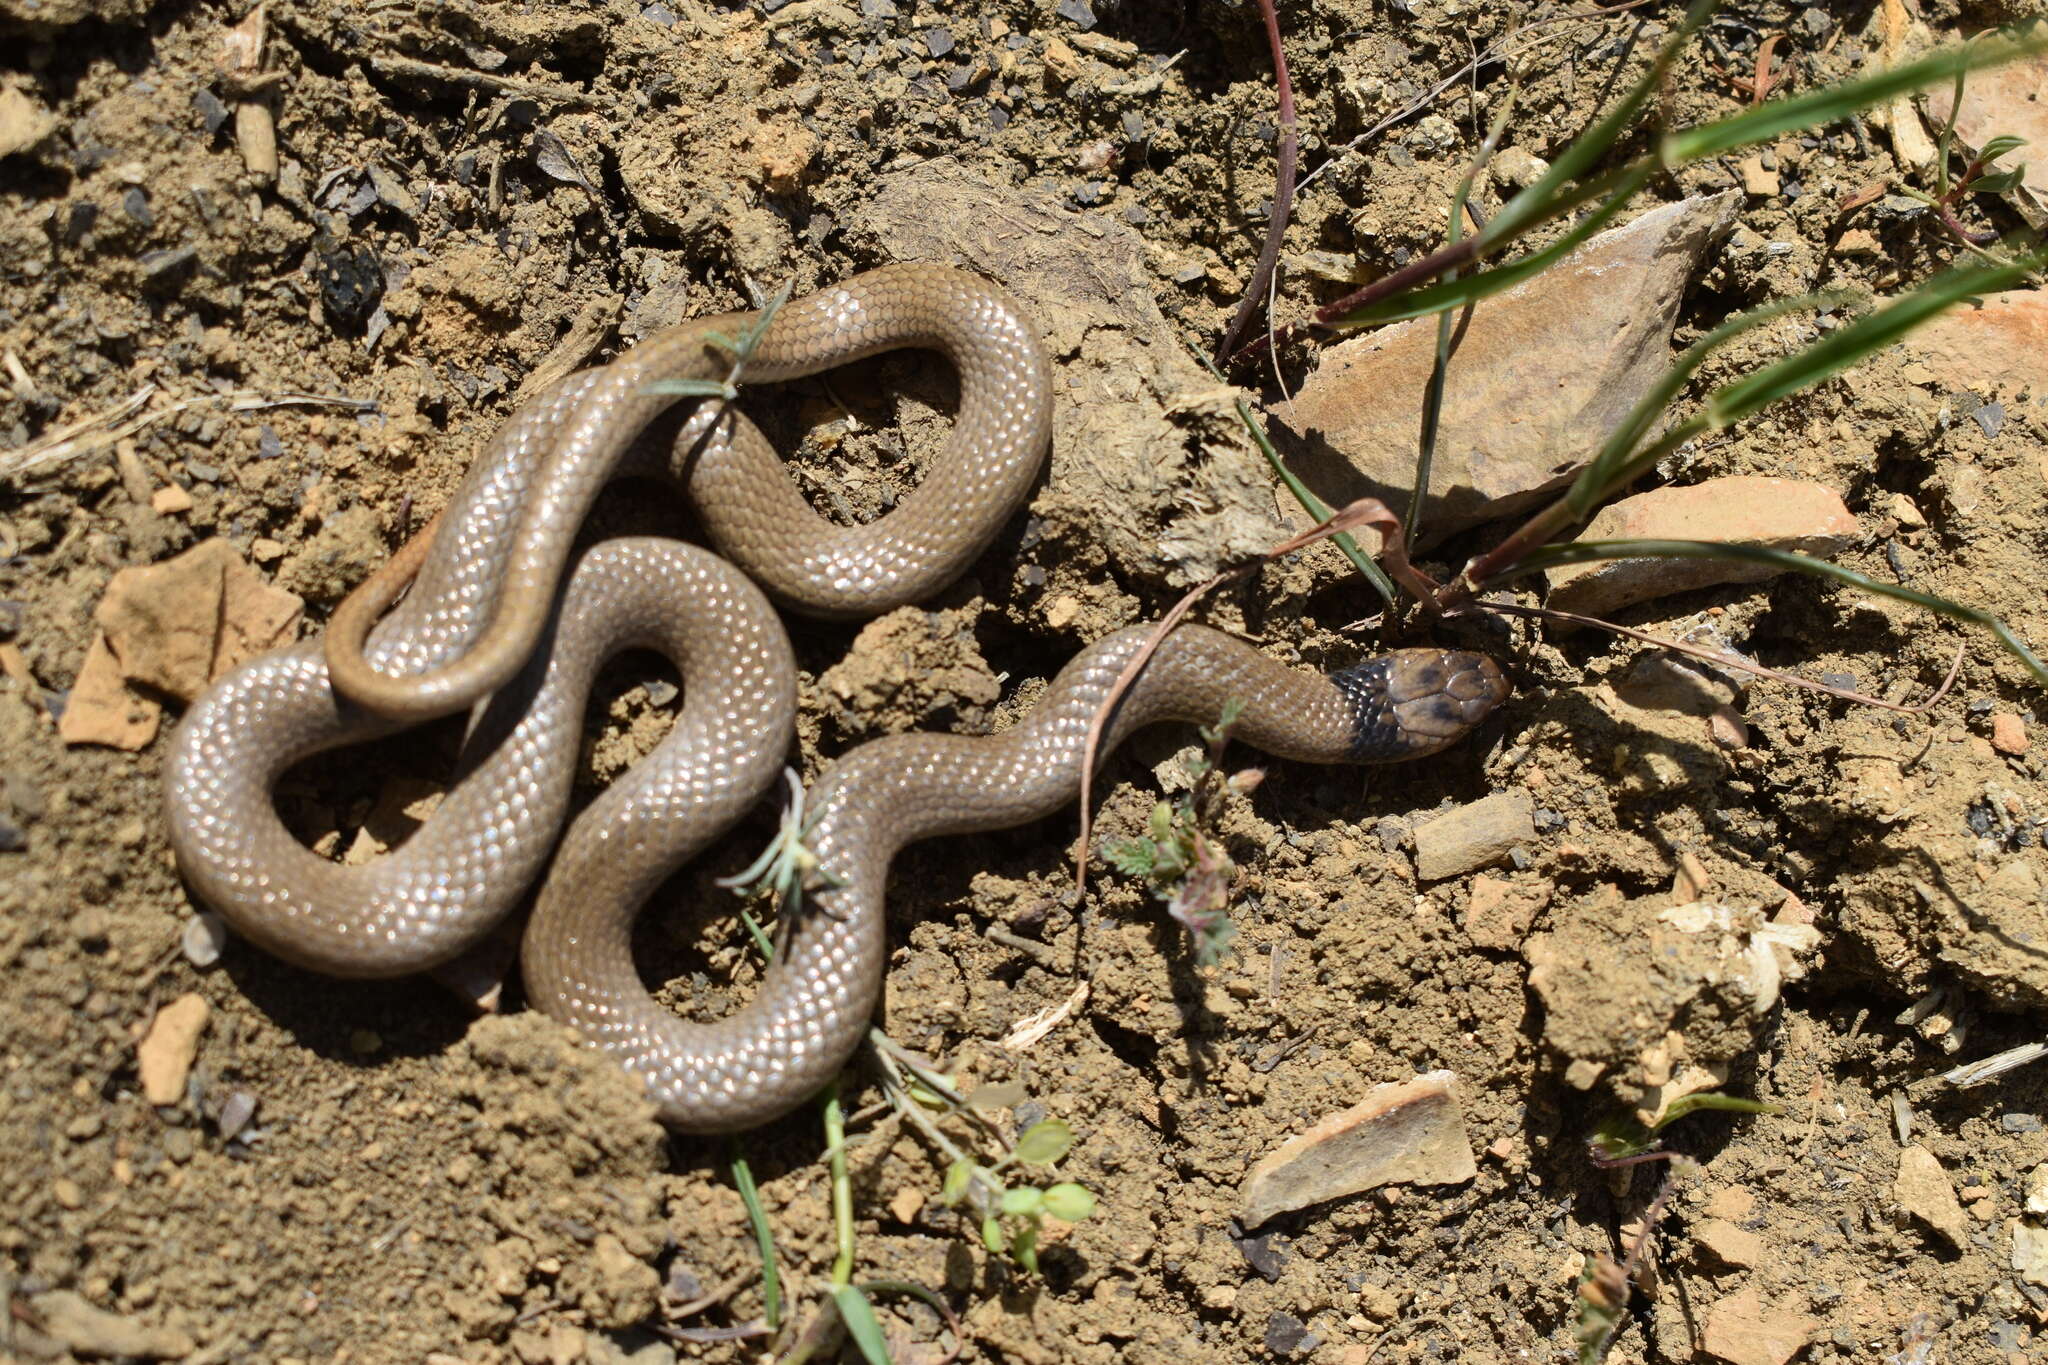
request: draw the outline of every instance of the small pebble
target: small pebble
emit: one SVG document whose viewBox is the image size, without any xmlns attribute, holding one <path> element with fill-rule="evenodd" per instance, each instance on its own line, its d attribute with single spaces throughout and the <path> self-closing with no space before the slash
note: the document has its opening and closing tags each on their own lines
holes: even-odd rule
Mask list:
<svg viewBox="0 0 2048 1365">
<path fill-rule="evenodd" d="M 1982 405 L 1972 415 L 1987 439 L 1996 437 L 2004 422 L 2006 414 L 2002 404 L 1993 402 Z"/>
<path fill-rule="evenodd" d="M 223 1140 L 231 1141 L 241 1134 L 255 1114 L 257 1103 L 256 1098 L 248 1092 L 238 1090 L 229 1095 L 216 1121 L 218 1132 Z"/>
<path fill-rule="evenodd" d="M 2024 755 L 2029 749 L 2029 740 L 2025 722 L 2019 715 L 2001 712 L 1991 716 L 1991 746 L 1999 753 L 2015 757 Z"/>
<path fill-rule="evenodd" d="M 181 933 L 181 949 L 188 962 L 197 967 L 211 967 L 219 961 L 227 939 L 226 925 L 220 916 L 210 911 L 199 911 L 187 921 Z"/>
<path fill-rule="evenodd" d="M 1068 20 L 1084 31 L 1093 29 L 1098 21 L 1088 0 L 1060 0 L 1056 11 L 1059 16 Z"/>
<path fill-rule="evenodd" d="M 122 206 L 125 213 L 135 222 L 145 228 L 153 226 L 154 219 L 147 193 L 137 185 L 125 191 L 122 198 Z"/>
<path fill-rule="evenodd" d="M 953 51 L 955 46 L 955 40 L 949 30 L 944 28 L 936 28 L 929 31 L 925 36 L 926 45 L 931 57 L 942 57 Z"/>
</svg>

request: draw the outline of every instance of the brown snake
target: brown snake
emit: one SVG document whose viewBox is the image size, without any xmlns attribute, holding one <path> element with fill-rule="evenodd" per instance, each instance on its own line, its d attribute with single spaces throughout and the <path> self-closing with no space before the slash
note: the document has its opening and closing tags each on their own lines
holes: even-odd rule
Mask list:
<svg viewBox="0 0 2048 1365">
<path fill-rule="evenodd" d="M 821 886 L 782 921 L 774 959 L 753 1002 L 723 1021 L 685 1022 L 652 1000 L 629 955 L 630 926 L 647 897 L 769 790 L 793 738 L 797 668 L 763 590 L 816 615 L 862 615 L 918 599 L 957 577 L 1028 494 L 1049 444 L 1051 383 L 1036 333 L 1014 301 L 977 278 L 946 268 L 901 265 L 868 273 L 780 310 L 746 366 L 749 382 L 794 379 L 888 348 L 919 345 L 947 353 L 960 374 L 959 412 L 948 452 L 894 511 L 867 527 L 833 527 L 804 503 L 765 439 L 728 404 L 703 404 L 680 428 L 667 459 L 723 555 L 650 537 L 606 541 L 584 553 L 559 591 L 585 511 L 674 398 L 649 391 L 655 380 L 723 376 L 731 361 L 709 338 L 745 327 L 748 316 L 696 321 L 645 341 L 608 366 L 573 376 L 521 408 L 481 457 L 443 515 L 337 611 L 327 636 L 256 660 L 217 682 L 178 727 L 167 767 L 166 800 L 173 843 L 190 884 L 254 943 L 292 962 L 341 976 L 398 976 L 463 953 L 513 910 L 554 854 L 522 945 L 528 994 L 644 1078 L 666 1122 L 686 1132 L 724 1132 L 761 1124 L 797 1105 L 838 1073 L 864 1033 L 884 981 L 886 872 L 899 847 L 935 835 L 1006 828 L 1051 814 L 1075 799 L 1089 721 L 1146 631 L 1135 627 L 1099 641 L 1068 664 L 1024 721 L 997 736 L 900 735 L 864 744 L 826 769 L 808 799 Z M 1170 636 L 1118 708 L 1103 749 L 1153 720 L 1213 720 L 1232 697 L 1244 703 L 1235 734 L 1274 755 L 1316 762 L 1379 762 L 1431 754 L 1462 736 L 1507 695 L 1500 669 L 1483 655 L 1433 649 L 1400 650 L 1327 677 L 1287 668 L 1215 630 L 1187 626 Z M 311 754 L 472 709 L 457 776 L 442 804 L 407 843 L 365 867 L 336 865 L 300 845 L 277 816 L 270 792 L 283 771 Z M 684 705 L 671 733 L 554 840 L 566 815 L 589 684 L 606 657 L 635 646 L 664 652 L 682 671 Z"/>
</svg>

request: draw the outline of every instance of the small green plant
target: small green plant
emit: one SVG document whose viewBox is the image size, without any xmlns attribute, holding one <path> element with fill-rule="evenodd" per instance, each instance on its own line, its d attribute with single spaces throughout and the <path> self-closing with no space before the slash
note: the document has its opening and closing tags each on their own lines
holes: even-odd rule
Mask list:
<svg viewBox="0 0 2048 1365">
<path fill-rule="evenodd" d="M 1194 781 L 1177 802 L 1157 802 L 1144 837 L 1115 841 L 1104 850 L 1111 863 L 1125 875 L 1145 880 L 1173 917 L 1187 927 L 1193 939 L 1197 963 L 1206 966 L 1221 960 L 1235 931 L 1227 913 L 1229 890 L 1236 868 L 1214 831 L 1230 796 L 1252 792 L 1263 778 L 1263 769 L 1249 769 L 1225 776 L 1221 766 L 1222 753 L 1244 704 L 1235 698 L 1226 702 L 1217 725 L 1200 729 L 1207 751 L 1190 764 Z"/>
<path fill-rule="evenodd" d="M 1574 1332 L 1580 1365 L 1600 1365 L 1626 1313 L 1629 1286 L 1648 1249 L 1653 1232 L 1680 1181 L 1696 1175 L 1701 1168 L 1693 1158 L 1658 1147 L 1658 1134 L 1672 1122 L 1704 1109 L 1751 1114 L 1781 1112 L 1771 1104 L 1705 1091 L 1681 1097 L 1668 1106 L 1661 1117 L 1648 1126 L 1629 1115 L 1617 1115 L 1601 1125 L 1588 1142 L 1589 1158 L 1596 1167 L 1610 1170 L 1661 1161 L 1669 1163 L 1667 1175 L 1639 1220 L 1640 1229 L 1621 1262 L 1603 1252 L 1586 1256 L 1575 1299 Z"/>
<path fill-rule="evenodd" d="M 962 1096 L 949 1076 L 942 1075 L 876 1029 L 869 1038 L 883 1069 L 885 1090 L 892 1105 L 949 1160 L 939 1199 L 947 1208 L 962 1208 L 976 1220 L 984 1246 L 994 1255 L 1007 1254 L 1028 1276 L 1039 1274 L 1038 1250 L 1046 1216 L 1077 1223 L 1091 1216 L 1097 1206 L 1096 1195 L 1078 1182 L 1012 1183 L 1017 1167 L 1056 1167 L 1072 1147 L 1076 1135 L 1065 1121 L 1052 1118 L 1030 1125 L 1008 1144 L 987 1116 L 990 1110 L 1010 1107 L 1023 1099 L 1023 1088 L 1009 1084 L 991 1085 Z M 934 1114 L 964 1118 L 999 1154 L 987 1159 L 959 1145 L 938 1126 Z"/>
</svg>

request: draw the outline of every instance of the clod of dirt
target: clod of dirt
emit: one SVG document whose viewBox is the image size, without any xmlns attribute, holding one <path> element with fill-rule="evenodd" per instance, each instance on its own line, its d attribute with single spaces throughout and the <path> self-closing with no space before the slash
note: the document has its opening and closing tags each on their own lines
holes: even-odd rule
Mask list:
<svg viewBox="0 0 2048 1365">
<path fill-rule="evenodd" d="M 983 608 L 978 600 L 968 606 L 935 611 L 905 606 L 863 627 L 845 658 L 820 675 L 815 696 L 829 715 L 836 736 L 849 742 L 937 723 L 964 734 L 987 730 L 990 708 L 1001 698 L 1002 686 L 981 653 L 972 629 Z"/>
<path fill-rule="evenodd" d="M 82 1356 L 178 1360 L 196 1349 L 192 1337 L 173 1327 L 149 1327 L 129 1317 L 102 1310 L 74 1292 L 60 1290 L 40 1294 L 26 1302 L 30 1316 L 40 1324 L 41 1332 Z"/>
<path fill-rule="evenodd" d="M 132 692 L 119 661 L 101 633 L 95 636 L 58 720 L 58 733 L 67 745 L 97 745 L 131 751 L 142 750 L 154 741 L 161 721 L 161 703 Z"/>
<path fill-rule="evenodd" d="M 1767 923 L 1759 912 L 1703 902 L 1674 905 L 1669 894 L 1628 900 L 1611 887 L 1553 912 L 1555 929 L 1530 937 L 1523 951 L 1531 966 L 1528 981 L 1545 1005 L 1544 1042 L 1570 1063 L 1565 1078 L 1582 1090 L 1602 1079 L 1625 1102 L 1642 1105 L 1653 1120 L 1676 1088 L 1697 1089 L 1711 1083 L 1697 1072 L 1721 1068 L 1753 1049 L 1786 975 L 1804 970 L 1799 959 L 1819 938 L 1809 925 Z"/>
<path fill-rule="evenodd" d="M 1670 365 L 1670 338 L 1685 286 L 1704 256 L 1734 225 L 1740 196 L 1724 193 L 1664 206 L 1586 243 L 1567 262 L 1485 302 L 1462 328 L 1449 367 L 1421 543 L 1426 547 L 1449 533 L 1522 510 L 1569 480 Z M 1437 322 L 1424 317 L 1329 347 L 1291 404 L 1279 404 L 1269 413 L 1278 430 L 1291 434 L 1289 455 L 1297 470 L 1333 507 L 1365 495 L 1402 507 L 1414 480 L 1416 412 L 1412 404 L 1387 402 L 1388 394 L 1423 394 L 1435 359 Z"/>
<path fill-rule="evenodd" d="M 1014 188 L 946 159 L 885 176 L 854 226 L 896 259 L 957 262 L 1004 283 L 1046 331 L 1057 375 L 1051 474 L 1032 507 L 1040 527 L 1029 557 L 1049 567 L 1038 579 L 1046 603 L 1057 601 L 1070 574 L 1075 596 L 1093 596 L 1105 558 L 1129 579 L 1184 587 L 1264 550 L 1287 534 L 1275 510 L 1270 473 L 1233 410 L 1234 391 L 1217 384 L 1192 360 L 1159 309 L 1142 238 L 1118 221 L 1093 219 L 1086 253 L 1072 249 L 1073 217 L 1054 196 Z M 1128 619 L 1089 620 L 1080 627 L 1092 638 Z"/>
<path fill-rule="evenodd" d="M 1459 1101 L 1455 1073 L 1435 1070 L 1406 1083 L 1378 1086 L 1360 1103 L 1320 1121 L 1261 1160 L 1244 1180 L 1241 1222 L 1246 1229 L 1258 1227 L 1280 1213 L 1396 1183 L 1459 1185 L 1475 1178 L 1477 1169 Z"/>
<path fill-rule="evenodd" d="M 240 664 L 289 642 L 295 636 L 303 605 L 297 596 L 269 585 L 225 539 L 215 537 L 168 561 L 145 568 L 122 570 L 114 576 L 94 614 L 127 679 L 189 703 L 210 683 Z"/>
</svg>

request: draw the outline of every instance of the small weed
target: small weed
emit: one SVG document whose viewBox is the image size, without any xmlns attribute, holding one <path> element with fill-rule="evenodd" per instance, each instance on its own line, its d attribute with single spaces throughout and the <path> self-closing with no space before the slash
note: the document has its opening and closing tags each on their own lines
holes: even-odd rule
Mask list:
<svg viewBox="0 0 2048 1365">
<path fill-rule="evenodd" d="M 949 1161 L 939 1197 L 946 1208 L 965 1208 L 978 1222 L 983 1244 L 993 1255 L 1007 1254 L 1028 1276 L 1039 1274 L 1038 1249 L 1046 1216 L 1077 1223 L 1092 1215 L 1098 1203 L 1095 1194 L 1079 1183 L 1011 1184 L 1003 1176 L 1019 1167 L 1053 1167 L 1066 1156 L 1076 1138 L 1071 1126 L 1055 1118 L 1032 1124 L 1007 1145 L 985 1112 L 1017 1104 L 1024 1096 L 1021 1087 L 1006 1084 L 983 1087 L 963 1097 L 951 1080 L 875 1029 L 869 1037 L 883 1069 L 885 1090 L 895 1110 L 914 1125 Z M 989 1160 L 962 1147 L 938 1127 L 934 1113 L 965 1118 L 981 1137 L 1004 1150 Z"/>
<path fill-rule="evenodd" d="M 1243 705 L 1234 698 L 1225 705 L 1217 725 L 1200 730 L 1208 750 L 1190 764 L 1195 781 L 1177 802 L 1160 801 L 1154 807 L 1147 836 L 1113 842 L 1105 851 L 1110 862 L 1125 875 L 1145 880 L 1173 917 L 1187 927 L 1193 938 L 1197 963 L 1206 966 L 1221 960 L 1235 931 L 1228 917 L 1228 892 L 1236 869 L 1214 831 L 1230 796 L 1249 794 L 1264 777 L 1261 769 L 1248 769 L 1226 776 L 1221 769 L 1222 754 Z"/>
<path fill-rule="evenodd" d="M 1696 1175 L 1702 1167 L 1690 1157 L 1657 1147 L 1657 1135 L 1670 1124 L 1694 1112 L 1713 1110 L 1751 1114 L 1780 1112 L 1774 1105 L 1712 1092 L 1687 1095 L 1673 1102 L 1655 1125 L 1645 1125 L 1628 1115 L 1619 1115 L 1600 1126 L 1588 1143 L 1589 1156 L 1594 1166 L 1609 1170 L 1660 1161 L 1670 1164 L 1667 1175 L 1640 1219 L 1640 1230 L 1620 1263 L 1604 1252 L 1586 1256 L 1576 1296 L 1574 1331 L 1580 1365 L 1600 1365 L 1627 1311 L 1628 1287 L 1647 1253 L 1654 1230 L 1680 1181 Z"/>
</svg>

